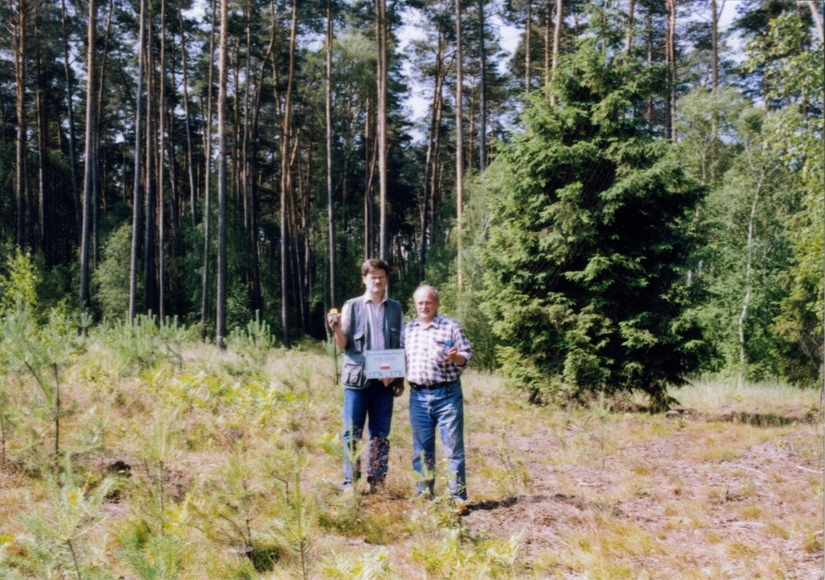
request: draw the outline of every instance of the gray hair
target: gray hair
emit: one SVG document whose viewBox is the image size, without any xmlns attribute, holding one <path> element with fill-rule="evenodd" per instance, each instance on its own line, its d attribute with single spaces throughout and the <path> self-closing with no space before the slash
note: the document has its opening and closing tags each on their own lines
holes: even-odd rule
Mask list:
<svg viewBox="0 0 825 580">
<path fill-rule="evenodd" d="M 430 292 L 435 298 L 435 299 L 440 301 L 439 293 L 437 289 L 431 285 L 426 283 L 418 286 L 415 291 L 413 296 L 418 295 L 420 291 L 426 290 Z"/>
</svg>

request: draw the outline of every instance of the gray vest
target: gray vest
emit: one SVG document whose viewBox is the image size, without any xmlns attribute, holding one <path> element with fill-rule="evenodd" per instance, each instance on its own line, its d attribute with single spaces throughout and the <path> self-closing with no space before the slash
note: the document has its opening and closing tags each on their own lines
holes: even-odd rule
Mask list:
<svg viewBox="0 0 825 580">
<path fill-rule="evenodd" d="M 368 317 L 364 300 L 360 297 L 348 301 L 350 310 L 349 328 L 341 330 L 349 337 L 344 353 L 341 381 L 344 388 L 361 389 L 366 387 L 367 380 L 365 376 L 365 359 L 364 352 L 370 342 Z M 400 349 L 400 337 L 402 329 L 403 315 L 400 303 L 390 299 L 384 307 L 383 331 L 385 348 L 390 349 Z"/>
</svg>

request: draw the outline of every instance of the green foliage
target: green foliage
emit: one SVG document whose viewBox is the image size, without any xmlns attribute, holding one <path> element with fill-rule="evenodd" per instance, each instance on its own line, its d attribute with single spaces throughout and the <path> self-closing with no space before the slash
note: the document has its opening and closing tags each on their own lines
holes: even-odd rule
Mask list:
<svg viewBox="0 0 825 580">
<path fill-rule="evenodd" d="M 781 112 L 780 126 L 784 129 L 782 134 L 791 136 L 781 141 L 786 146 L 779 152 L 787 166 L 794 166 L 801 158 L 803 166 L 790 174 L 790 184 L 801 192 L 800 209 L 784 219 L 793 254 L 790 266 L 785 274 L 778 277 L 787 293 L 779 305 L 779 312 L 773 320 L 772 329 L 775 335 L 777 365 L 786 379 L 800 386 L 814 386 L 821 384 L 823 320 L 823 283 L 822 266 L 825 261 L 825 233 L 821 225 L 825 222 L 825 196 L 823 192 L 822 176 L 825 172 L 825 151 L 821 140 L 823 119 L 811 120 L 799 115 L 799 108 Z"/>
<path fill-rule="evenodd" d="M 110 234 L 103 247 L 103 256 L 98 268 L 93 275 L 93 280 L 96 286 L 95 299 L 100 312 L 104 319 L 111 321 L 123 321 L 128 317 L 130 298 L 130 270 L 128 266 L 131 262 L 131 247 L 132 227 L 130 223 L 125 223 Z"/>
<path fill-rule="evenodd" d="M 0 278 L 0 285 L 4 286 L 3 302 L 0 306 L 0 334 L 4 356 L 8 370 L 21 371 L 31 376 L 45 399 L 45 415 L 54 423 L 54 466 L 59 462 L 60 448 L 61 390 L 61 371 L 83 347 L 83 338 L 77 333 L 78 323 L 67 311 L 65 302 L 49 309 L 42 324 L 37 313 L 38 304 L 36 292 L 37 276 L 28 256 L 18 253 L 9 263 L 9 276 Z M 11 425 L 8 413 L 4 412 L 4 428 Z"/>
<path fill-rule="evenodd" d="M 504 175 L 503 164 L 492 164 L 483 174 L 474 174 L 467 182 L 465 191 L 468 202 L 463 214 L 464 249 L 462 257 L 463 288 L 459 292 L 455 271 L 446 272 L 435 267 L 429 268 L 434 275 L 432 284 L 441 290 L 441 311 L 461 322 L 473 349 L 472 368 L 492 370 L 498 366 L 496 350 L 499 342 L 492 330 L 492 321 L 482 306 L 485 286 L 483 252 L 493 213 L 491 197 L 499 193 Z M 432 252 L 435 260 L 451 264 L 453 256 Z M 450 251 L 456 251 L 454 246 Z"/>
<path fill-rule="evenodd" d="M 275 339 L 270 330 L 269 324 L 261 319 L 260 312 L 256 311 L 254 320 L 250 320 L 244 328 L 237 328 L 232 330 L 227 340 L 227 346 L 258 367 L 262 367 L 266 362 L 269 353 L 275 343 Z"/>
<path fill-rule="evenodd" d="M 697 253 L 695 282 L 707 290 L 708 298 L 694 310 L 703 327 L 705 335 L 717 348 L 719 358 L 713 369 L 728 375 L 737 375 L 750 380 L 760 380 L 778 375 L 780 368 L 775 331 L 772 327 L 780 312 L 779 307 L 787 295 L 788 272 L 793 260 L 794 252 L 787 221 L 800 213 L 800 192 L 791 161 L 782 159 L 789 127 L 795 122 L 791 112 L 767 113 L 760 109 L 746 108 L 732 124 L 740 150 L 718 186 L 713 189 L 699 212 L 701 226 L 707 233 L 707 244 Z"/>
<path fill-rule="evenodd" d="M 275 479 L 281 483 L 276 487 L 277 516 L 269 522 L 269 534 L 285 546 L 297 561 L 301 577 L 305 579 L 309 577 L 310 559 L 314 542 L 318 529 L 318 511 L 315 498 L 302 491 L 301 474 L 308 464 L 309 457 L 306 453 L 292 445 L 288 446 L 273 457 L 270 466 L 270 472 Z"/>
<path fill-rule="evenodd" d="M 49 510 L 30 498 L 28 503 L 34 506 L 20 516 L 20 522 L 29 535 L 19 536 L 24 545 L 25 556 L 20 556 L 14 564 L 20 569 L 31 572 L 39 577 L 47 577 L 61 569 L 69 571 L 75 578 L 90 577 L 100 572 L 90 556 L 92 543 L 88 538 L 106 517 L 101 510 L 103 503 L 113 484 L 112 480 L 106 479 L 93 488 L 77 479 L 70 465 L 66 465 L 59 481 L 51 476 L 46 479 L 46 489 L 49 502 Z"/>
<path fill-rule="evenodd" d="M 768 29 L 762 34 L 755 35 L 745 48 L 747 55 L 746 68 L 751 72 L 760 71 L 764 76 L 763 85 L 765 92 L 764 96 L 769 102 L 772 109 L 779 109 L 794 104 L 818 107 L 822 105 L 823 78 L 822 55 L 823 46 L 814 39 L 811 26 L 800 15 L 796 10 L 788 10 L 769 21 Z"/>
<path fill-rule="evenodd" d="M 730 167 L 739 150 L 736 128 L 736 123 L 742 112 L 748 105 L 739 93 L 729 86 L 715 91 L 699 88 L 680 98 L 676 126 L 679 133 L 679 142 L 676 146 L 686 172 L 692 178 L 698 182 L 706 185 L 718 183 Z"/>
<path fill-rule="evenodd" d="M 149 501 L 142 509 L 153 518 L 158 535 L 165 533 L 168 516 L 167 510 L 168 502 L 166 488 L 165 489 L 168 472 L 167 468 L 177 449 L 176 444 L 180 436 L 178 412 L 157 406 L 150 425 L 139 433 L 137 455 L 142 462 L 147 476 L 148 485 L 145 490 Z"/>
<path fill-rule="evenodd" d="M 177 536 L 169 534 L 151 535 L 147 537 L 132 526 L 126 530 L 119 538 L 122 545 L 121 551 L 132 572 L 141 580 L 174 580 L 179 577 L 183 569 L 183 543 Z"/>
<path fill-rule="evenodd" d="M 512 383 L 527 390 L 532 401 L 561 402 L 595 391 L 642 390 L 661 403 L 668 384 L 679 384 L 701 361 L 706 348 L 695 324 L 686 316 L 691 289 L 685 286 L 687 255 L 697 240 L 692 227 L 693 211 L 704 191 L 686 177 L 675 159 L 668 155 L 667 143 L 650 137 L 643 119 L 628 114 L 642 105 L 655 84 L 655 70 L 637 70 L 606 63 L 595 50 L 585 47 L 564 62 L 557 88 L 561 105 L 552 107 L 542 98 L 533 98 L 524 118 L 527 128 L 495 162 L 503 165 L 504 179 L 492 198 L 493 215 L 484 259 L 486 287 L 483 305 L 501 345 L 499 357 Z"/>
<path fill-rule="evenodd" d="M 104 329 L 107 345 L 117 357 L 122 372 L 137 372 L 143 369 L 154 367 L 164 361 L 173 361 L 180 367 L 182 363 L 182 352 L 183 346 L 196 340 L 197 327 L 193 327 L 188 329 L 179 322 L 177 317 L 168 317 L 159 323 L 157 316 L 150 313 L 149 315 L 137 315 L 132 324 L 117 319 L 110 329 Z"/>
<path fill-rule="evenodd" d="M 26 309 L 34 313 L 38 306 L 37 287 L 40 277 L 35 267 L 30 255 L 17 250 L 13 255 L 8 256 L 6 266 L 7 274 L 0 277 L 0 315 L 16 308 Z"/>
</svg>

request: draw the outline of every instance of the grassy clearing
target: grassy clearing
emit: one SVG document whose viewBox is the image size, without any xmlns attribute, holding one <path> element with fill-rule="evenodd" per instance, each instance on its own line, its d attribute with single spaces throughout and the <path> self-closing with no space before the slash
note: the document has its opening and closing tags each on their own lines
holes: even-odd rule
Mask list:
<svg viewBox="0 0 825 580">
<path fill-rule="evenodd" d="M 739 421 L 712 420 L 718 412 L 757 412 L 780 416 L 789 409 L 817 409 L 818 393 L 761 384 L 742 389 L 704 383 L 677 391 L 681 403 L 706 417 L 617 412 L 603 399 L 583 409 L 557 410 L 528 406 L 494 375 L 468 371 L 465 382 L 470 517 L 456 518 L 446 497 L 423 503 L 415 502 L 407 398 L 397 399 L 387 496 L 343 495 L 339 488 L 341 464 L 341 390 L 335 383 L 333 358 L 319 345 L 303 344 L 289 352 L 263 349 L 252 332 L 225 355 L 172 333 L 172 347 L 153 337 L 98 334 L 61 369 L 61 468 L 55 477 L 54 418 L 29 374 L 5 368 L 6 463 L 0 471 L 0 577 L 169 578 L 735 578 L 746 576 L 813 578 L 822 564 L 822 421 L 795 420 L 758 426 Z M 439 464 L 438 495 L 445 489 L 443 462 Z"/>
</svg>

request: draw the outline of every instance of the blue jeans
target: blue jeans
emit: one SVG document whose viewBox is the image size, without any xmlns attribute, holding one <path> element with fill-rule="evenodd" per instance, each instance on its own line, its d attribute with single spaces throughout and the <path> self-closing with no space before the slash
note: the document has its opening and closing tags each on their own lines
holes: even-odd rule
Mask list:
<svg viewBox="0 0 825 580">
<path fill-rule="evenodd" d="M 387 472 L 390 444 L 387 438 L 390 432 L 394 398 L 392 389 L 384 386 L 379 380 L 369 380 L 365 389 L 344 389 L 343 419 L 344 461 L 344 487 L 350 486 L 361 477 L 361 460 L 354 457 L 356 442 L 361 439 L 366 423 L 369 442 L 366 459 L 368 481 L 384 480 Z"/>
<path fill-rule="evenodd" d="M 465 455 L 463 437 L 464 414 L 463 409 L 463 397 L 460 380 L 455 380 L 436 389 L 410 389 L 410 418 L 414 448 L 412 463 L 414 470 L 422 477 L 417 484 L 419 493 L 433 493 L 435 465 L 435 429 L 439 429 L 444 453 L 450 473 L 449 489 L 453 497 L 466 500 Z"/>
</svg>

